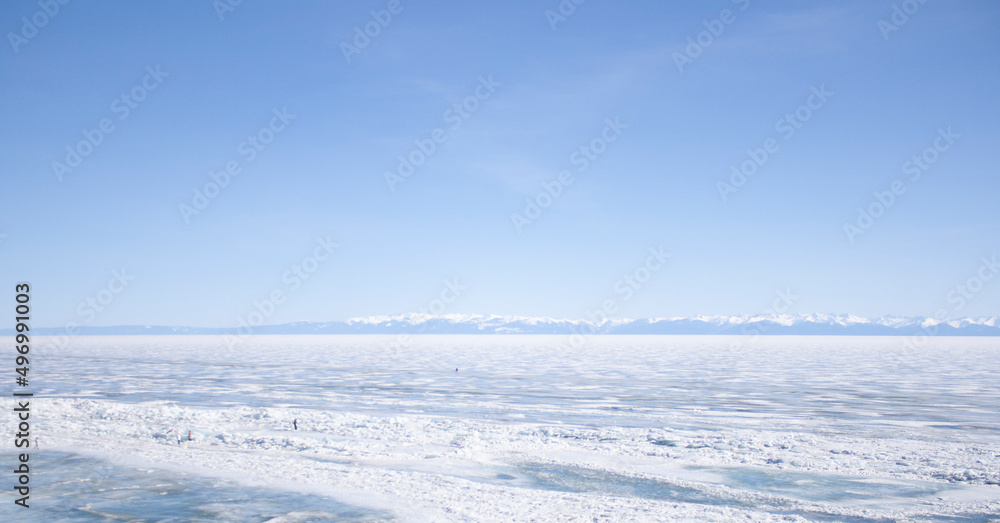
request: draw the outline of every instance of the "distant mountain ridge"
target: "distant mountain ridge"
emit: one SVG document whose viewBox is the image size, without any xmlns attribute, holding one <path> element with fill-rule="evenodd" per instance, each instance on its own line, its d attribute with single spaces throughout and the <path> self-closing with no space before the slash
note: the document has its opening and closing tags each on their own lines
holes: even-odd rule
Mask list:
<svg viewBox="0 0 1000 523">
<path fill-rule="evenodd" d="M 583 334 L 779 335 L 885 335 L 906 336 L 918 334 L 945 336 L 1000 336 L 1000 317 L 963 318 L 941 322 L 932 318 L 918 317 L 885 316 L 873 319 L 843 314 L 805 314 L 706 316 L 636 319 L 610 319 L 599 321 L 558 319 L 538 317 L 461 314 L 432 315 L 412 313 L 390 316 L 375 316 L 328 322 L 298 322 L 275 325 L 252 326 L 251 334 Z M 76 328 L 79 335 L 135 335 L 146 334 L 169 335 L 214 335 L 247 333 L 245 328 L 238 332 L 236 327 L 132 326 L 84 326 Z M 35 328 L 32 332 L 37 335 L 67 335 L 65 328 Z M 14 335 L 14 329 L 0 329 L 0 335 Z"/>
</svg>

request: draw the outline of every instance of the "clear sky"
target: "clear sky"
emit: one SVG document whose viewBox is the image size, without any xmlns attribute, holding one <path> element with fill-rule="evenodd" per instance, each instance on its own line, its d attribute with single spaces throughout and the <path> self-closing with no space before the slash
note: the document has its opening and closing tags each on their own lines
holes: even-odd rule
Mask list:
<svg viewBox="0 0 1000 523">
<path fill-rule="evenodd" d="M 15 281 L 30 281 L 37 326 L 145 324 L 232 326 L 276 291 L 282 296 L 266 323 L 416 312 L 445 293 L 445 312 L 581 317 L 610 298 L 624 317 L 757 313 L 771 307 L 781 289 L 795 295 L 790 312 L 929 315 L 942 308 L 953 316 L 1000 315 L 1000 278 L 977 283 L 960 305 L 952 293 L 978 274 L 993 276 L 981 259 L 1000 255 L 999 153 L 1000 149 L 1000 4 L 991 1 L 683 2 L 586 0 L 536 2 L 241 2 L 76 2 L 0 3 L 0 109 L 4 124 L 0 129 L 0 265 L 4 300 L 13 306 Z M 663 264 L 649 255 L 658 247 L 671 255 Z M 400 172 L 400 156 L 421 164 Z M 526 198 L 545 205 L 526 211 Z M 859 218 L 859 206 L 879 216 Z M 732 175 L 742 164 L 752 176 Z"/>
</svg>

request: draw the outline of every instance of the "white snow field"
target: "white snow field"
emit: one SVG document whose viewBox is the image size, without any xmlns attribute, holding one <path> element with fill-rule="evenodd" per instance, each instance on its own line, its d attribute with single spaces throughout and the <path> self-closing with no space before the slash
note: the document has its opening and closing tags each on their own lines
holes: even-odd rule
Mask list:
<svg viewBox="0 0 1000 523">
<path fill-rule="evenodd" d="M 677 521 L 1000 521 L 1000 338 L 932 338 L 910 348 L 903 337 L 591 336 L 574 348 L 568 336 L 298 336 L 253 336 L 230 351 L 222 336 L 84 336 L 62 346 L 37 337 L 31 363 L 32 433 L 41 446 L 33 452 L 30 509 L 13 504 L 13 400 L 4 398 L 0 521 Z"/>
</svg>

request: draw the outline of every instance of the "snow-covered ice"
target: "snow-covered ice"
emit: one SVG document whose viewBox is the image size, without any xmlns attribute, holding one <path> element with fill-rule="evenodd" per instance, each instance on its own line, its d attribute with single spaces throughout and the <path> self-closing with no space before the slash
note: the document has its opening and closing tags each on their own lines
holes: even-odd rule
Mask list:
<svg viewBox="0 0 1000 523">
<path fill-rule="evenodd" d="M 255 336 L 231 351 L 221 336 L 91 336 L 74 338 L 66 348 L 40 337 L 32 362 L 33 430 L 42 447 L 33 451 L 32 517 L 40 521 L 102 520 L 307 521 L 677 521 L 1000 521 L 1000 341 L 996 338 L 934 338 L 913 349 L 900 337 L 592 336 L 575 348 L 567 336 L 302 336 Z M 0 521 L 23 517 L 10 489 L 0 494 Z M 15 458 L 10 445 L 2 450 L 6 470 Z M 13 419 L 3 416 L 2 432 L 14 433 Z"/>
</svg>

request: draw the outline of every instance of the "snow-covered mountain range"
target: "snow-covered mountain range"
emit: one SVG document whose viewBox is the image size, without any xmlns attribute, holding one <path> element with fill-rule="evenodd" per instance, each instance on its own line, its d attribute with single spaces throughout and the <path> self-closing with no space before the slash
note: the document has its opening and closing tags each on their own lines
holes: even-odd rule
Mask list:
<svg viewBox="0 0 1000 523">
<path fill-rule="evenodd" d="M 1000 336 L 1000 317 L 965 318 L 941 321 L 932 318 L 889 316 L 872 319 L 850 315 L 818 314 L 745 315 L 733 316 L 703 316 L 638 319 L 607 319 L 602 321 L 572 320 L 537 317 L 461 314 L 432 315 L 412 313 L 390 316 L 374 316 L 329 322 L 298 322 L 275 325 L 258 325 L 250 328 L 252 334 L 572 334 L 708 334 L 758 335 L 893 335 Z M 116 326 L 100 327 L 78 327 L 78 334 L 236 334 L 236 327 L 222 328 L 155 326 Z M 66 328 L 38 328 L 33 331 L 39 335 L 66 335 Z M 14 335 L 13 329 L 2 329 L 0 335 Z M 247 334 L 245 326 L 239 333 Z"/>
</svg>

